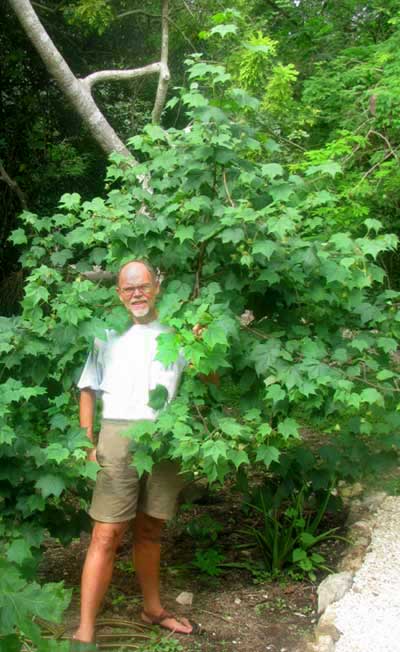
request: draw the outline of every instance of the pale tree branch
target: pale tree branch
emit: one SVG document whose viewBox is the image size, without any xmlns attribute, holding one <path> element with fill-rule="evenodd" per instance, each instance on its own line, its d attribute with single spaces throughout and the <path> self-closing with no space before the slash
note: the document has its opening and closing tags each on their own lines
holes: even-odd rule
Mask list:
<svg viewBox="0 0 400 652">
<path fill-rule="evenodd" d="M 193 17 L 195 16 L 194 12 L 191 9 L 187 2 L 184 0 L 184 5 L 187 10 L 191 15 Z"/>
<path fill-rule="evenodd" d="M 25 195 L 16 181 L 11 178 L 6 171 L 0 160 L 0 180 L 6 183 L 10 188 L 18 197 L 23 208 L 23 209 L 27 210 L 28 206 Z"/>
<path fill-rule="evenodd" d="M 118 152 L 126 156 L 132 163 L 137 163 L 97 106 L 85 84 L 75 76 L 44 28 L 32 6 L 29 0 L 9 0 L 9 3 L 15 12 L 25 32 L 42 59 L 50 75 L 54 78 L 61 89 L 89 129 L 93 137 L 106 153 Z"/>
<path fill-rule="evenodd" d="M 106 70 L 93 73 L 80 80 L 86 85 L 89 90 L 97 83 L 108 81 L 124 81 L 151 74 L 160 73 L 161 68 L 161 64 L 158 62 L 140 68 L 125 70 Z"/>
<path fill-rule="evenodd" d="M 170 78 L 170 74 L 168 66 L 169 31 L 168 13 L 169 9 L 168 0 L 163 0 L 162 5 L 162 26 L 161 47 L 160 70 L 159 79 L 156 96 L 152 113 L 152 122 L 156 124 L 160 122 L 161 115 L 165 104 L 168 88 Z"/>
<path fill-rule="evenodd" d="M 140 68 L 128 70 L 108 70 L 95 72 L 82 79 L 76 77 L 49 36 L 39 19 L 30 0 L 8 0 L 11 5 L 28 37 L 40 55 L 49 73 L 56 81 L 62 91 L 71 103 L 102 149 L 108 154 L 115 152 L 125 155 L 131 164 L 136 164 L 136 161 L 112 127 L 98 107 L 91 94 L 91 89 L 94 84 L 104 81 L 119 81 L 131 79 L 146 75 L 159 73 L 159 81 L 152 116 L 153 123 L 159 122 L 166 98 L 170 73 L 168 67 L 168 0 L 163 0 L 162 11 L 161 61 Z"/>
<path fill-rule="evenodd" d="M 144 15 L 145 17 L 152 18 L 160 19 L 162 15 L 153 14 L 149 13 L 144 10 L 140 9 L 134 9 L 116 15 L 117 20 L 118 19 L 122 19 L 129 16 L 133 15 L 138 14 Z"/>
<path fill-rule="evenodd" d="M 116 281 L 116 274 L 114 273 L 99 269 L 92 270 L 80 273 L 80 276 L 90 281 L 95 282 L 112 283 Z"/>
</svg>

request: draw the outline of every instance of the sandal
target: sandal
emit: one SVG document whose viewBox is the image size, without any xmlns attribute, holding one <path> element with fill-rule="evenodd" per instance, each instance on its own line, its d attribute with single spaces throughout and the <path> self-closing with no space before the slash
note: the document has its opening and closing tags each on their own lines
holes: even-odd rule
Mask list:
<svg viewBox="0 0 400 652">
<path fill-rule="evenodd" d="M 157 625 L 175 634 L 179 634 L 192 635 L 200 634 L 203 630 L 199 624 L 190 622 L 187 618 L 183 618 L 165 610 L 162 610 L 160 614 L 157 616 L 150 614 L 145 611 L 143 611 L 141 616 L 143 621 L 147 624 L 152 625 Z M 185 626 L 191 626 L 192 630 L 190 633 L 182 632 L 170 628 L 162 624 L 164 620 L 168 619 L 172 618 L 176 620 L 180 623 Z M 189 624 L 186 625 L 185 620 Z"/>
</svg>

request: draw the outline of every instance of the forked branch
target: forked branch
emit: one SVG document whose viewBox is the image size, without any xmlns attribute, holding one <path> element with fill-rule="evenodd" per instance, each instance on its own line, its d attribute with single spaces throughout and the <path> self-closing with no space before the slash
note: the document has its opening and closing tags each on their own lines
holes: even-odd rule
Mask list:
<svg viewBox="0 0 400 652">
<path fill-rule="evenodd" d="M 162 28 L 161 61 L 139 68 L 128 70 L 110 70 L 94 72 L 82 80 L 76 77 L 42 25 L 34 9 L 30 0 L 9 0 L 9 3 L 16 14 L 26 34 L 38 52 L 49 73 L 56 81 L 58 85 L 70 102 L 102 149 L 108 154 L 118 152 L 126 156 L 131 164 L 136 164 L 136 161 L 98 107 L 91 94 L 91 89 L 94 84 L 104 81 L 127 80 L 140 76 L 159 73 L 159 81 L 153 111 L 153 121 L 158 122 L 164 107 L 170 75 L 168 67 L 168 0 L 163 0 L 162 11 Z"/>
</svg>

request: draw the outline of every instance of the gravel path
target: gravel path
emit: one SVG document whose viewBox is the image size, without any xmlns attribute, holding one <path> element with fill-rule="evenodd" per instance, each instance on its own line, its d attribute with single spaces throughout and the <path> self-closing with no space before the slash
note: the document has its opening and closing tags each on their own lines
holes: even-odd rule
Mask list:
<svg viewBox="0 0 400 652">
<path fill-rule="evenodd" d="M 342 634 L 335 647 L 335 652 L 400 652 L 400 497 L 386 497 L 376 515 L 376 526 L 373 533 L 371 543 L 362 566 L 355 575 L 352 588 L 336 605 L 336 627 Z"/>
</svg>

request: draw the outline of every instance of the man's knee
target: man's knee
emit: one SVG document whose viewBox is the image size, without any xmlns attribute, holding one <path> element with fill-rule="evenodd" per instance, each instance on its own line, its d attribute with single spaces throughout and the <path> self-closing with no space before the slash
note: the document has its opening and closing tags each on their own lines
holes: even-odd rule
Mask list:
<svg viewBox="0 0 400 652">
<path fill-rule="evenodd" d="M 135 543 L 142 543 L 147 542 L 156 543 L 160 543 L 162 529 L 165 522 L 164 520 L 154 518 L 142 512 L 138 512 L 134 524 L 134 539 Z"/>
<path fill-rule="evenodd" d="M 112 524 L 96 522 L 92 532 L 91 545 L 105 554 L 114 554 L 118 548 L 121 542 L 121 540 L 126 529 L 127 525 L 123 523 Z"/>
</svg>

